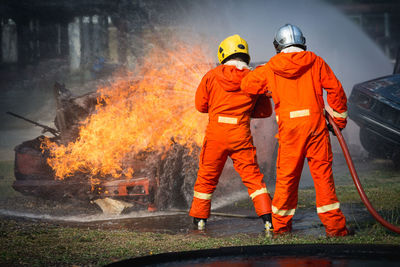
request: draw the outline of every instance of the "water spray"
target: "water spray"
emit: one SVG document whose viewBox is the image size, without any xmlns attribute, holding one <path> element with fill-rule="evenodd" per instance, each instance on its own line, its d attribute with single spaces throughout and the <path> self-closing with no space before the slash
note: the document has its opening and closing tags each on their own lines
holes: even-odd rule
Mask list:
<svg viewBox="0 0 400 267">
<path fill-rule="evenodd" d="M 241 214 L 227 213 L 215 212 L 211 211 L 210 214 L 211 216 L 228 217 L 236 218 L 249 219 L 259 219 L 259 217 L 258 216 L 246 215 Z M 170 209 L 169 211 L 174 212 L 188 214 L 189 212 L 189 210 L 174 209 Z"/>
<path fill-rule="evenodd" d="M 334 121 L 330 115 L 325 111 L 327 121 L 332 125 L 332 126 L 340 145 L 347 163 L 351 175 L 354 183 L 361 198 L 364 204 L 370 213 L 375 219 L 377 221 L 383 226 L 393 232 L 400 234 L 400 227 L 394 225 L 385 220 L 373 207 L 366 195 L 364 191 L 360 181 L 353 162 L 348 149 L 347 145 L 341 132 L 339 128 Z"/>
</svg>

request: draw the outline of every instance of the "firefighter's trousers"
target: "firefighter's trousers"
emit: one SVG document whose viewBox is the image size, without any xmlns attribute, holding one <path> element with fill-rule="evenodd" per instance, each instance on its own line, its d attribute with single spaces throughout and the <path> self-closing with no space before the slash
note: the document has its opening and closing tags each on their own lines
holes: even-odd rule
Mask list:
<svg viewBox="0 0 400 267">
<path fill-rule="evenodd" d="M 192 204 L 189 215 L 193 217 L 202 218 L 208 218 L 210 214 L 212 194 L 216 188 L 218 181 L 223 169 L 228 156 L 232 159 L 234 167 L 241 177 L 243 184 L 247 187 L 249 195 L 252 199 L 256 212 L 258 216 L 271 213 L 271 200 L 258 165 L 256 157 L 256 150 L 253 145 L 249 144 L 247 148 L 237 149 L 232 149 L 229 145 L 223 142 L 205 139 L 200 156 L 198 176 L 194 188 L 194 195 Z"/>
<path fill-rule="evenodd" d="M 279 133 L 279 149 L 277 161 L 277 175 L 275 192 L 272 204 L 274 233 L 281 233 L 290 232 L 292 228 L 292 218 L 296 210 L 298 199 L 298 190 L 299 182 L 305 158 L 307 158 L 309 166 L 314 183 L 316 194 L 316 206 L 318 215 L 324 226 L 328 236 L 343 236 L 347 234 L 347 231 L 345 218 L 340 209 L 340 205 L 335 192 L 335 187 L 332 172 L 332 154 L 328 131 L 326 129 L 317 134 L 306 129 L 299 130 L 287 129 L 281 126 L 282 130 Z"/>
</svg>

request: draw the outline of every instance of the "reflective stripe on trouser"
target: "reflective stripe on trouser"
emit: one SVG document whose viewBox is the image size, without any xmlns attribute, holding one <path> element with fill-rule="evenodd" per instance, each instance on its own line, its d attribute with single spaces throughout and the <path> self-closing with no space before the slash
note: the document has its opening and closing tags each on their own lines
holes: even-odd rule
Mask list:
<svg viewBox="0 0 400 267">
<path fill-rule="evenodd" d="M 250 144 L 248 148 L 232 151 L 224 144 L 220 142 L 212 140 L 205 140 L 201 153 L 200 152 L 199 169 L 197 179 L 194 188 L 195 192 L 206 194 L 212 194 L 216 188 L 220 176 L 228 156 L 232 158 L 234 167 L 241 177 L 244 184 L 247 188 L 249 194 L 252 198 L 256 213 L 260 216 L 271 212 L 271 199 L 267 190 L 257 163 L 255 148 Z M 211 203 L 211 199 L 202 199 L 194 196 L 189 215 L 198 218 L 208 218 L 210 213 Z"/>
<path fill-rule="evenodd" d="M 280 233 L 290 231 L 292 227 L 292 219 L 298 200 L 298 187 L 305 157 L 307 158 L 311 174 L 313 178 L 316 192 L 316 203 L 322 212 L 324 208 L 334 207 L 333 203 L 338 203 L 332 173 L 332 155 L 328 132 L 324 131 L 319 134 L 306 135 L 306 131 L 289 131 L 288 135 L 284 131 L 279 133 L 280 140 L 277 165 L 277 174 L 276 187 L 273 202 L 273 224 L 275 233 Z M 318 214 L 325 227 L 327 235 L 344 235 L 348 233 L 345 224 L 345 218 L 339 208 L 335 208 Z"/>
<path fill-rule="evenodd" d="M 318 207 L 317 205 L 317 212 L 319 217 L 321 221 L 325 226 L 326 234 L 329 236 L 344 236 L 348 234 L 348 231 L 345 225 L 346 225 L 345 217 L 340 209 L 340 204 L 341 203 L 338 202 L 334 203 Z"/>
<path fill-rule="evenodd" d="M 195 217 L 199 218 L 203 218 L 205 219 L 209 217 L 210 210 L 211 204 L 211 198 L 212 194 L 208 194 L 210 195 L 210 198 L 199 198 L 199 192 L 196 192 L 195 190 L 194 195 L 192 205 L 189 215 Z M 201 193 L 202 194 L 206 195 L 207 194 Z"/>
</svg>

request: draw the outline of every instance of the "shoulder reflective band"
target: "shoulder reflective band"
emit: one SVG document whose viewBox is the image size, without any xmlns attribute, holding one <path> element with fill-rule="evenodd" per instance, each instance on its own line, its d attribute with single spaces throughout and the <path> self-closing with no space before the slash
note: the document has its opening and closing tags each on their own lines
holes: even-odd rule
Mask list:
<svg viewBox="0 0 400 267">
<path fill-rule="evenodd" d="M 268 193 L 269 193 L 267 189 L 266 188 L 262 188 L 258 190 L 257 190 L 250 195 L 251 199 L 253 199 L 259 195 L 261 194 Z"/>
<path fill-rule="evenodd" d="M 310 115 L 310 111 L 309 109 L 306 109 L 302 110 L 294 111 L 290 112 L 290 118 L 294 118 L 301 117 L 309 116 Z"/>
<path fill-rule="evenodd" d="M 335 203 L 319 207 L 317 207 L 317 213 L 322 213 L 337 209 L 341 208 L 340 207 L 340 203 L 338 202 Z"/>
<path fill-rule="evenodd" d="M 278 209 L 274 206 L 272 206 L 272 211 L 273 213 L 281 216 L 285 216 L 294 215 L 296 209 L 284 210 L 280 210 Z"/>
<path fill-rule="evenodd" d="M 210 200 L 212 198 L 212 194 L 202 193 L 194 191 L 194 197 L 199 198 L 197 199 Z"/>
<path fill-rule="evenodd" d="M 337 118 L 342 118 L 346 119 L 348 115 L 347 111 L 346 111 L 342 113 L 337 112 L 333 110 L 333 116 Z"/>
<path fill-rule="evenodd" d="M 238 123 L 238 119 L 237 118 L 227 117 L 222 116 L 218 116 L 218 122 L 221 123 L 233 124 L 237 124 Z"/>
</svg>

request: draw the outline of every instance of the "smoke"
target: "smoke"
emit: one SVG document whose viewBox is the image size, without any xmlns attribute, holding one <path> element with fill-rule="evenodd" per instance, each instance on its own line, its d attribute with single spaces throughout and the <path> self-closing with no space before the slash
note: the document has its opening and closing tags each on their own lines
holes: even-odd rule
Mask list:
<svg viewBox="0 0 400 267">
<path fill-rule="evenodd" d="M 181 23 L 203 36 L 208 36 L 202 40 L 215 49 L 215 58 L 219 42 L 228 36 L 234 34 L 238 34 L 248 41 L 252 62 L 267 62 L 275 53 L 272 43 L 275 32 L 278 28 L 286 23 L 291 23 L 300 27 L 306 37 L 308 49 L 323 57 L 331 67 L 337 76 L 341 80 L 346 91 L 349 95 L 353 84 L 392 73 L 392 64 L 377 45 L 356 25 L 348 18 L 333 7 L 320 1 L 314 0 L 288 0 L 284 1 L 274 0 L 267 1 L 255 0 L 245 1 L 230 0 L 226 1 L 203 1 L 194 3 L 188 11 L 185 16 L 181 17 Z"/>
</svg>

